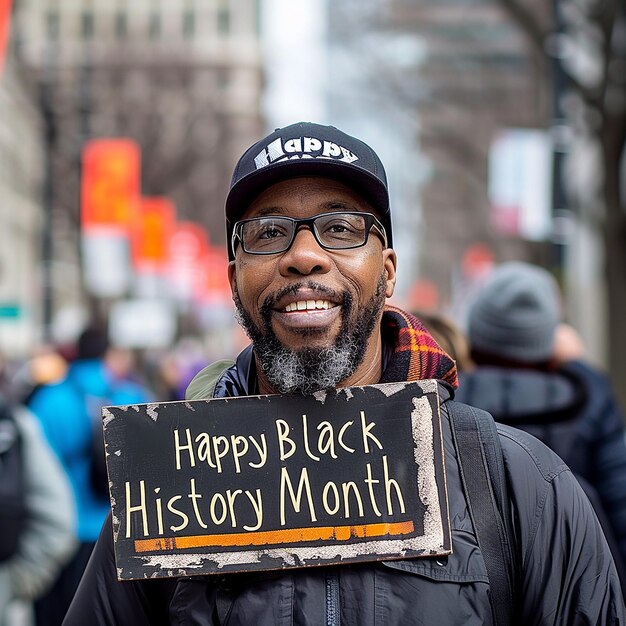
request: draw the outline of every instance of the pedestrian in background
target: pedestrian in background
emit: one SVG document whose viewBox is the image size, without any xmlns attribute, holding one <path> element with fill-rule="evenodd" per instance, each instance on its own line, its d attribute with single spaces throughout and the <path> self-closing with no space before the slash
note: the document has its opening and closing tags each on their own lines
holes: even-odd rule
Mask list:
<svg viewBox="0 0 626 626">
<path fill-rule="evenodd" d="M 29 404 L 30 399 L 40 387 L 56 383 L 63 379 L 67 373 L 68 364 L 65 358 L 51 345 L 42 345 L 37 350 L 17 368 L 11 379 L 11 383 L 16 400 L 25 405 Z"/>
<path fill-rule="evenodd" d="M 9 626 L 30 623 L 31 603 L 48 590 L 61 569 L 71 558 L 76 548 L 74 503 L 70 486 L 64 471 L 50 448 L 36 418 L 22 406 L 13 404 L 11 388 L 4 375 L 4 361 L 0 357 L 0 482 L 4 482 L 0 491 L 0 517 L 10 514 L 7 503 L 2 504 L 2 499 L 12 487 L 14 481 L 20 485 L 23 504 L 20 515 L 15 521 L 19 526 L 16 548 L 8 554 L 3 543 L 9 539 L 6 535 L 0 536 L 0 545 L 3 558 L 0 562 L 0 626 Z M 19 461 L 19 468 L 13 467 L 13 461 Z"/>
<path fill-rule="evenodd" d="M 76 360 L 71 363 L 65 377 L 58 383 L 40 386 L 31 396 L 29 406 L 39 419 L 48 440 L 63 466 L 71 483 L 77 511 L 77 534 L 79 549 L 74 557 L 63 570 L 50 591 L 36 602 L 37 626 L 57 626 L 61 624 L 81 577 L 110 506 L 105 466 L 101 418 L 101 407 L 107 405 L 122 405 L 148 402 L 151 398 L 149 391 L 128 378 L 128 356 L 109 347 L 106 333 L 99 328 L 91 327 L 83 331 L 77 342 Z"/>
<path fill-rule="evenodd" d="M 459 326 L 449 317 L 443 313 L 433 312 L 426 312 L 416 311 L 414 314 L 424 325 L 433 336 L 439 345 L 455 360 L 457 367 L 459 373 L 473 370 L 474 366 L 470 353 L 469 343 L 465 335 Z"/>
<path fill-rule="evenodd" d="M 608 521 L 604 528 L 614 553 L 625 586 L 623 565 L 626 561 L 626 446 L 624 416 L 616 401 L 607 377 L 583 358 L 582 342 L 571 327 L 562 324 L 561 298 L 557 283 L 548 270 L 525 263 L 513 262 L 501 265 L 486 280 L 470 308 L 468 318 L 468 337 L 476 369 L 461 376 L 456 399 L 491 412 L 496 421 L 523 429 L 537 437 L 557 452 L 584 484 L 600 518 Z"/>
</svg>

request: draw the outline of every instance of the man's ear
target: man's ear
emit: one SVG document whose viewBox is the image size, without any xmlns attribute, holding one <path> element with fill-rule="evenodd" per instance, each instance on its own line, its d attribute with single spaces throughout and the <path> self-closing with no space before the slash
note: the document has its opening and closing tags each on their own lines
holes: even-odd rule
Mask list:
<svg viewBox="0 0 626 626">
<path fill-rule="evenodd" d="M 237 292 L 236 275 L 235 262 L 234 260 L 229 262 L 228 267 L 228 279 L 230 284 L 231 290 L 233 297 Z"/>
<path fill-rule="evenodd" d="M 394 292 L 396 281 L 396 269 L 397 259 L 395 251 L 391 247 L 383 250 L 384 273 L 386 278 L 386 287 L 385 294 L 387 298 L 390 298 Z"/>
</svg>

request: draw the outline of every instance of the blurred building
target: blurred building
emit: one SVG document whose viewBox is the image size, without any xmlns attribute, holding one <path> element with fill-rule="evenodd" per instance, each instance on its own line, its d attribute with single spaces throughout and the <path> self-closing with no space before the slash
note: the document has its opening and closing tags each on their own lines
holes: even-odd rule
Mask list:
<svg viewBox="0 0 626 626">
<path fill-rule="evenodd" d="M 352 96 L 352 106 L 348 109 L 353 118 L 366 114 L 391 141 L 392 151 L 388 160 L 392 186 L 402 187 L 394 201 L 394 218 L 401 269 L 416 286 L 425 278 L 438 295 L 439 306 L 455 306 L 454 300 L 463 296 L 467 260 L 479 244 L 497 261 L 514 258 L 546 262 L 550 251 L 546 242 L 530 242 L 512 225 L 504 233 L 494 216 L 489 195 L 489 148 L 501 128 L 548 129 L 551 121 L 551 101 L 545 78 L 546 68 L 536 59 L 521 30 L 495 0 L 433 1 L 392 0 L 385 3 L 349 1 L 329 4 L 331 35 L 337 61 L 330 64 L 330 72 L 344 71 L 349 86 L 359 74 L 362 85 Z M 331 97 L 345 109 L 346 89 L 331 91 Z M 401 284 L 403 298 L 411 303 L 411 285 Z M 329 80 L 330 85 L 344 84 L 339 76 Z M 402 265 L 402 258 L 412 259 L 409 269 Z"/>
<path fill-rule="evenodd" d="M 462 287 L 465 254 L 476 243 L 485 244 L 493 253 L 494 260 L 523 259 L 545 261 L 546 248 L 525 242 L 516 224 L 503 225 L 496 222 L 489 194 L 489 148 L 501 129 L 511 128 L 548 129 L 551 117 L 551 102 L 542 68 L 532 56 L 524 36 L 498 3 L 488 0 L 471 1 L 471 11 L 465 3 L 444 2 L 413 3 L 402 0 L 393 0 L 391 12 L 392 25 L 416 33 L 425 42 L 427 53 L 425 61 L 410 77 L 428 93 L 416 104 L 420 122 L 423 154 L 430 165 L 430 175 L 423 188 L 423 228 L 427 236 L 422 241 L 421 272 L 442 288 L 444 297 L 449 303 L 454 286 Z"/>
<path fill-rule="evenodd" d="M 20 70 L 31 86 L 32 98 L 43 113 L 50 167 L 46 216 L 56 272 L 51 277 L 53 307 L 56 314 L 61 306 L 79 306 L 84 299 L 80 275 L 78 235 L 79 212 L 80 156 L 85 140 L 100 137 L 130 137 L 139 143 L 142 150 L 142 191 L 144 195 L 165 195 L 175 202 L 178 218 L 196 220 L 207 227 L 212 243 L 224 243 L 223 203 L 235 158 L 264 130 L 260 112 L 263 72 L 259 38 L 258 0 L 132 0 L 19 0 L 14 4 L 13 53 Z"/>
<path fill-rule="evenodd" d="M 422 212 L 416 239 L 419 249 L 415 275 L 433 281 L 439 292 L 441 305 L 450 306 L 461 317 L 488 256 L 495 262 L 516 259 L 532 261 L 552 270 L 564 289 L 567 319 L 581 331 L 592 359 L 609 365 L 617 382 L 626 371 L 626 337 L 622 322 L 626 301 L 624 275 L 624 156 L 626 9 L 618 3 L 602 8 L 566 0 L 547 3 L 536 0 L 391 0 L 373 15 L 377 31 L 400 42 L 399 64 L 379 46 L 371 46 L 370 64 L 378 70 L 376 78 L 380 91 L 412 108 L 417 119 L 415 132 L 425 167 L 416 169 L 416 176 L 425 175 L 420 195 Z M 422 44 L 421 56 L 414 53 L 418 41 Z"/>
<path fill-rule="evenodd" d="M 7 62 L 0 83 L 0 199 L 0 290 L 0 353 L 10 358 L 22 356 L 39 341 L 39 331 L 41 318 L 40 293 L 41 277 L 39 259 L 41 248 L 41 226 L 42 222 L 41 189 L 43 174 L 44 146 L 41 139 L 39 114 L 16 75 L 13 63 Z"/>
</svg>

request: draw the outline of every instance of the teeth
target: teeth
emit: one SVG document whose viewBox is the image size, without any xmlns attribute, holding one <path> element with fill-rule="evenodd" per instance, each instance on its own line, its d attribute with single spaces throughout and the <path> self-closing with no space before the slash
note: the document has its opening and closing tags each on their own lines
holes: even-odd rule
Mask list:
<svg viewBox="0 0 626 626">
<path fill-rule="evenodd" d="M 292 303 L 288 304 L 285 308 L 285 312 L 299 311 L 304 310 L 314 310 L 318 309 L 322 310 L 326 310 L 332 307 L 331 302 L 324 300 L 308 300 L 306 301 L 299 301 Z"/>
</svg>

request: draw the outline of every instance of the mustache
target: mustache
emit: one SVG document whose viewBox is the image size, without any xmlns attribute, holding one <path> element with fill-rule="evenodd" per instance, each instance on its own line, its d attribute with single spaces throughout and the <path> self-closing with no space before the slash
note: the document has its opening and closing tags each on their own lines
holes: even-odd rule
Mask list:
<svg viewBox="0 0 626 626">
<path fill-rule="evenodd" d="M 285 287 L 273 294 L 268 295 L 263 302 L 260 311 L 262 317 L 266 319 L 278 301 L 285 296 L 294 295 L 301 289 L 308 289 L 316 291 L 332 300 L 339 302 L 343 307 L 350 295 L 346 292 L 339 292 L 314 281 L 302 281 Z"/>
</svg>

